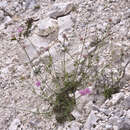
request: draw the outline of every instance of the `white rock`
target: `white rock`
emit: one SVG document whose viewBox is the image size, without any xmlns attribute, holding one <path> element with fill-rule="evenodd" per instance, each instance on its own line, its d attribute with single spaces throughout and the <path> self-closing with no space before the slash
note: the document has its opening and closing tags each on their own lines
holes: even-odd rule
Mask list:
<svg viewBox="0 0 130 130">
<path fill-rule="evenodd" d="M 122 93 L 116 93 L 118 94 L 114 94 L 111 101 L 112 101 L 113 106 L 114 105 L 120 101 L 120 99 L 123 99 L 124 98 L 124 94 Z"/>
<path fill-rule="evenodd" d="M 17 67 L 17 71 L 21 72 L 25 72 L 26 71 L 24 66 L 22 65 L 21 65 Z"/>
<path fill-rule="evenodd" d="M 20 120 L 18 119 L 14 119 L 9 127 L 9 130 L 17 130 L 17 129 L 21 124 Z"/>
<path fill-rule="evenodd" d="M 1 1 L 0 4 L 0 8 L 6 7 L 7 5 L 7 1 Z"/>
<path fill-rule="evenodd" d="M 106 130 L 112 130 L 112 125 L 106 125 Z"/>
<path fill-rule="evenodd" d="M 126 108 L 130 109 L 130 96 L 128 96 L 125 100 Z"/>
<path fill-rule="evenodd" d="M 78 105 L 77 106 L 78 110 L 81 111 L 82 111 L 83 107 L 89 102 L 88 95 L 83 95 L 85 96 L 80 96 L 77 100 Z M 77 98 L 79 94 L 78 93 L 80 92 L 76 92 L 77 97 L 76 95 Z"/>
<path fill-rule="evenodd" d="M 90 54 L 95 51 L 96 47 L 92 47 L 92 48 L 88 50 L 88 54 Z"/>
<path fill-rule="evenodd" d="M 59 126 L 57 130 L 63 130 L 65 129 L 61 126 Z"/>
<path fill-rule="evenodd" d="M 25 9 L 32 8 L 34 8 L 36 5 L 36 1 L 34 0 L 26 0 L 26 4 L 25 7 L 26 5 Z"/>
<path fill-rule="evenodd" d="M 56 19 L 61 16 L 64 16 L 70 13 L 72 10 L 74 6 L 74 4 L 69 2 L 70 3 L 62 3 L 54 4 L 52 8 L 52 10 L 53 11 L 49 12 L 48 16 L 49 14 L 49 17 Z"/>
<path fill-rule="evenodd" d="M 91 42 L 87 41 L 89 42 L 85 43 L 85 49 L 88 49 L 89 45 L 90 47 Z"/>
<path fill-rule="evenodd" d="M 58 31 L 58 26 L 57 21 L 50 18 L 45 18 L 47 19 L 44 19 L 40 21 L 39 22 L 38 26 L 39 32 L 37 33 L 41 36 L 47 36 L 52 33 L 54 33 Z"/>
<path fill-rule="evenodd" d="M 3 19 L 4 17 L 4 13 L 1 9 L 0 11 L 0 23 Z"/>
<path fill-rule="evenodd" d="M 38 54 L 36 48 L 30 43 L 31 42 L 27 40 L 25 43 L 26 48 L 25 48 L 29 57 L 30 57 L 30 60 L 32 60 L 38 56 Z M 29 62 L 29 59 L 28 60 Z"/>
<path fill-rule="evenodd" d="M 123 120 L 119 123 L 118 124 L 118 128 L 119 126 L 118 130 L 129 130 L 130 128 L 130 119 L 126 118 Z"/>
<path fill-rule="evenodd" d="M 13 19 L 9 16 L 6 16 L 4 20 L 5 21 L 4 24 L 9 24 L 12 20 Z"/>
<path fill-rule="evenodd" d="M 119 130 L 118 127 L 119 126 L 113 126 L 113 130 Z"/>
<path fill-rule="evenodd" d="M 81 96 L 79 92 L 80 91 L 76 91 L 75 93 L 75 97 L 76 99 L 80 97 Z"/>
<path fill-rule="evenodd" d="M 44 48 L 48 47 L 49 44 L 47 39 L 45 37 L 45 39 L 35 34 L 34 33 L 30 39 L 31 41 L 28 40 L 27 42 L 30 43 L 31 46 L 31 43 L 38 49 L 42 47 Z"/>
<path fill-rule="evenodd" d="M 86 114 L 89 114 L 91 112 L 93 105 L 92 101 L 89 97 L 88 103 L 84 105 L 83 109 L 85 110 Z M 96 110 L 95 112 L 97 112 Z"/>
<path fill-rule="evenodd" d="M 8 67 L 4 67 L 6 68 L 1 69 L 1 73 L 6 74 L 9 72 Z"/>
<path fill-rule="evenodd" d="M 73 60 L 68 60 L 70 61 L 66 62 L 66 71 L 69 73 L 71 73 L 75 68 L 73 64 L 75 64 L 71 61 Z"/>
<path fill-rule="evenodd" d="M 79 126 L 73 125 L 75 126 L 70 126 L 72 127 L 66 130 L 80 130 Z"/>
<path fill-rule="evenodd" d="M 111 124 L 116 125 L 117 125 L 119 121 L 119 117 L 117 116 L 112 116 L 109 120 Z"/>
<path fill-rule="evenodd" d="M 0 30 L 4 30 L 4 29 L 6 25 L 6 24 L 10 24 L 12 22 L 12 18 L 8 16 L 4 17 L 4 18 L 1 25 L 0 26 Z"/>
<path fill-rule="evenodd" d="M 5 24 L 1 24 L 0 26 L 0 30 L 3 30 L 5 28 Z"/>
<path fill-rule="evenodd" d="M 74 121 L 73 122 L 68 124 L 68 126 L 71 126 L 67 128 L 65 129 L 67 130 L 80 130 L 80 127 L 83 125 L 81 123 Z"/>
<path fill-rule="evenodd" d="M 75 110 L 74 109 L 72 113 L 71 113 L 76 119 L 80 119 L 81 115 L 79 111 Z"/>
<path fill-rule="evenodd" d="M 126 78 L 127 79 L 129 80 L 130 78 L 130 64 L 129 64 L 126 69 L 126 74 L 125 72 Z"/>
<path fill-rule="evenodd" d="M 130 110 L 128 110 L 127 112 L 127 116 L 130 120 Z"/>
<path fill-rule="evenodd" d="M 66 16 L 65 16 L 58 19 L 59 32 L 58 36 L 58 40 L 62 42 L 64 42 L 63 35 L 63 33 L 71 29 L 73 25 L 73 22 L 70 15 Z"/>
<path fill-rule="evenodd" d="M 94 111 L 90 111 L 92 112 L 90 113 L 86 122 L 84 126 L 84 130 L 90 130 L 92 128 L 90 127 L 94 127 L 92 126 L 97 124 L 97 122 L 96 122 L 98 119 L 96 116 Z"/>
</svg>

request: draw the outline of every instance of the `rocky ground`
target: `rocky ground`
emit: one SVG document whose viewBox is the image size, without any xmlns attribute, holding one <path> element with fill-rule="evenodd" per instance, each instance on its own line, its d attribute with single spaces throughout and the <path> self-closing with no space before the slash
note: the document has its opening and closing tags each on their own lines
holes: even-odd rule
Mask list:
<svg viewBox="0 0 130 130">
<path fill-rule="evenodd" d="M 130 65 L 127 66 L 124 80 L 125 84 L 118 93 L 112 95 L 112 98 L 104 101 L 102 96 L 92 94 L 83 96 L 78 99 L 77 107 L 72 113 L 76 120 L 69 122 L 68 121 L 63 125 L 57 124 L 53 115 L 51 118 L 46 118 L 42 115 L 34 113 L 39 111 L 41 112 L 48 108 L 47 104 L 33 92 L 33 88 L 36 88 L 35 83 L 37 79 L 32 73 L 32 69 L 28 63 L 28 59 L 23 50 L 17 42 L 11 39 L 15 34 L 16 38 L 19 34 L 18 29 L 21 27 L 25 27 L 27 20 L 31 18 L 34 19 L 28 38 L 22 38 L 21 42 L 25 49 L 26 49 L 31 61 L 36 65 L 41 64 L 41 60 L 45 61 L 48 54 L 44 49 L 48 47 L 50 48 L 50 52 L 53 58 L 58 72 L 60 66 L 60 62 L 62 59 L 62 55 L 61 50 L 65 49 L 61 46 L 60 42 L 64 42 L 63 35 L 64 33 L 67 37 L 69 41 L 64 44 L 69 47 L 70 51 L 73 56 L 77 55 L 81 50 L 81 38 L 85 36 L 85 43 L 86 47 L 95 40 L 96 36 L 100 38 L 111 31 L 112 35 L 104 42 L 106 42 L 105 46 L 100 51 L 102 59 L 100 65 L 110 61 L 109 56 L 110 56 L 109 52 L 113 52 L 112 57 L 116 66 L 120 64 L 125 65 L 130 59 L 130 0 L 71 0 L 73 1 L 65 0 L 16 0 L 1 0 L 0 3 L 0 130 L 130 130 Z M 68 60 L 67 66 L 69 71 L 73 70 L 71 60 Z M 123 50 L 123 59 L 121 62 L 121 53 Z M 93 46 L 88 48 L 91 50 Z"/>
</svg>

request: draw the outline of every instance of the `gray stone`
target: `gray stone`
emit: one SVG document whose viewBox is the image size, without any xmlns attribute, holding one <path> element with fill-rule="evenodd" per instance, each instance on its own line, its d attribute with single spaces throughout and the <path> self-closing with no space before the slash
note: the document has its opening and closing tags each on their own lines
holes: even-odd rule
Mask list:
<svg viewBox="0 0 130 130">
<path fill-rule="evenodd" d="M 119 121 L 119 117 L 115 116 L 112 116 L 109 120 L 110 123 L 114 125 L 117 125 Z"/>
<path fill-rule="evenodd" d="M 99 110 L 107 116 L 110 115 L 111 111 L 108 109 L 101 109 Z"/>
<path fill-rule="evenodd" d="M 119 109 L 120 110 L 116 109 L 118 110 L 115 110 L 114 114 L 119 117 L 122 117 L 124 113 L 124 111 Z"/>
<path fill-rule="evenodd" d="M 80 130 L 80 127 L 83 125 L 80 123 L 75 121 L 71 123 L 70 128 L 65 129 L 67 130 Z"/>
<path fill-rule="evenodd" d="M 127 118 L 119 124 L 119 130 L 130 130 L 130 119 L 127 119 Z"/>
<path fill-rule="evenodd" d="M 5 8 L 7 5 L 7 1 L 1 1 L 0 4 L 0 8 Z"/>
<path fill-rule="evenodd" d="M 4 18 L 4 13 L 1 9 L 0 12 L 0 25 L 3 20 Z"/>
<path fill-rule="evenodd" d="M 81 114 L 79 111 L 75 110 L 74 109 L 72 113 L 71 113 L 76 119 L 80 119 L 82 115 Z"/>
<path fill-rule="evenodd" d="M 30 43 L 31 42 L 27 40 L 26 44 L 26 48 L 25 48 L 28 55 L 30 59 L 30 60 L 32 60 L 38 57 L 38 54 L 36 49 L 34 45 Z M 27 62 L 29 59 L 27 58 L 26 58 Z"/>
<path fill-rule="evenodd" d="M 43 47 L 44 48 L 48 47 L 49 44 L 47 43 L 49 43 L 48 40 L 41 37 L 35 34 L 33 34 L 31 38 L 30 36 L 30 40 L 28 40 L 28 43 L 33 44 L 37 49 L 38 47 L 38 49 Z"/>
<path fill-rule="evenodd" d="M 52 10 L 53 11 L 49 12 L 49 17 L 56 19 L 59 17 L 64 16 L 70 13 L 72 10 L 74 6 L 74 4 L 69 2 L 70 3 L 64 3 L 54 4 L 52 8 Z"/>
<path fill-rule="evenodd" d="M 65 33 L 65 32 L 70 30 L 72 28 L 73 24 L 73 22 L 70 15 L 69 15 L 62 17 L 58 19 L 59 32 L 58 36 L 58 40 L 62 42 L 64 42 L 63 33 Z"/>
<path fill-rule="evenodd" d="M 64 130 L 63 126 L 60 126 L 56 129 L 59 130 Z"/>
<path fill-rule="evenodd" d="M 94 111 L 90 111 L 92 112 L 90 113 L 86 122 L 84 126 L 84 129 L 86 130 L 90 130 L 93 126 L 97 124 L 98 117 L 97 119 L 96 115 Z"/>
<path fill-rule="evenodd" d="M 36 0 L 26 0 L 25 10 L 29 9 L 29 8 L 33 9 L 36 5 Z"/>
<path fill-rule="evenodd" d="M 124 94 L 122 93 L 116 93 L 118 94 L 114 94 L 112 100 L 111 100 L 113 105 L 117 104 L 120 100 L 124 98 Z"/>
<path fill-rule="evenodd" d="M 127 81 L 128 80 L 130 80 L 130 63 L 126 68 L 126 73 L 125 73 Z M 128 57 L 128 60 L 130 60 L 130 57 Z"/>
<path fill-rule="evenodd" d="M 4 19 L 4 24 L 10 24 L 12 20 L 13 19 L 9 16 L 6 16 Z"/>
<path fill-rule="evenodd" d="M 126 117 L 127 116 L 130 120 L 130 109 L 129 111 L 128 109 Z"/>
<path fill-rule="evenodd" d="M 9 127 L 9 130 L 17 130 L 19 126 L 20 128 L 21 124 L 21 123 L 19 119 L 14 119 Z"/>
<path fill-rule="evenodd" d="M 95 112 L 96 111 L 100 112 L 100 108 L 98 106 L 94 105 L 93 104 L 92 108 Z"/>
<path fill-rule="evenodd" d="M 118 127 L 119 126 L 113 126 L 113 130 L 119 130 Z"/>
<path fill-rule="evenodd" d="M 112 125 L 106 125 L 106 130 L 112 130 Z"/>
<path fill-rule="evenodd" d="M 128 96 L 125 100 L 126 108 L 129 109 L 130 109 L 130 96 Z"/>
<path fill-rule="evenodd" d="M 58 31 L 58 26 L 57 21 L 50 18 L 46 18 L 44 19 L 40 21 L 39 21 L 38 25 L 38 29 L 39 29 L 38 35 L 45 37 L 49 35 L 50 34 L 54 33 Z"/>
</svg>

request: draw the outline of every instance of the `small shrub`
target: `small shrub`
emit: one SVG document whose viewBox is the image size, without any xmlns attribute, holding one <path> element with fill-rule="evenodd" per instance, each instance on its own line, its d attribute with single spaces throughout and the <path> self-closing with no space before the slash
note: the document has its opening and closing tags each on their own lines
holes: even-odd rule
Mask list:
<svg viewBox="0 0 130 130">
<path fill-rule="evenodd" d="M 16 40 L 25 52 L 25 53 L 29 59 L 30 63 L 31 66 L 35 74 L 35 76 L 40 77 L 38 81 L 37 79 L 36 86 L 37 86 L 41 88 L 42 93 L 40 96 L 44 99 L 49 102 L 49 103 L 52 108 L 53 114 L 55 114 L 56 119 L 58 123 L 63 123 L 66 121 L 71 121 L 75 119 L 73 115 L 71 113 L 74 109 L 76 105 L 75 91 L 82 89 L 84 90 L 80 91 L 79 91 L 81 95 L 82 96 L 91 92 L 87 87 L 91 84 L 92 84 L 95 89 L 100 88 L 103 90 L 102 95 L 103 93 L 106 99 L 107 99 L 111 97 L 114 93 L 118 92 L 121 86 L 120 85 L 121 79 L 123 79 L 125 73 L 125 69 L 130 62 L 130 60 L 125 66 L 123 70 L 121 65 L 121 68 L 117 67 L 118 73 L 114 73 L 113 70 L 112 73 L 105 72 L 107 69 L 112 71 L 112 60 L 110 60 L 110 63 L 106 63 L 106 64 L 101 66 L 99 63 L 100 61 L 100 55 L 102 52 L 98 51 L 103 47 L 105 43 L 105 39 L 109 37 L 110 33 L 104 37 L 104 36 L 100 39 L 97 37 L 95 41 L 93 41 L 90 45 L 90 49 L 86 51 L 86 54 L 83 54 L 85 47 L 85 38 L 87 37 L 81 38 L 79 38 L 83 44 L 82 45 L 81 53 L 79 54 L 79 58 L 75 58 L 69 53 L 68 48 L 64 46 L 64 43 L 62 43 L 64 48 L 62 52 L 64 56 L 62 67 L 63 68 L 61 76 L 56 72 L 54 62 L 53 64 L 53 59 L 49 51 L 49 47 L 45 49 L 49 54 L 48 61 L 50 62 L 44 63 L 44 72 L 42 72 L 41 68 L 36 68 L 32 63 L 25 48 L 23 48 L 21 42 L 20 42 L 22 34 L 21 35 L 22 31 L 20 29 L 20 34 L 18 39 L 14 37 L 13 36 L 12 40 Z M 74 63 L 73 66 L 74 66 L 74 70 L 72 72 L 68 73 L 66 69 L 66 57 L 64 57 L 68 54 L 71 57 Z M 35 20 L 31 19 L 28 19 L 26 23 L 26 29 L 24 33 L 23 34 L 24 38 L 28 38 L 32 25 Z M 64 35 L 65 40 L 69 41 L 66 35 Z M 49 83 L 53 83 L 53 87 L 47 84 Z M 51 77 L 50 80 L 49 79 L 43 77 Z M 44 83 L 44 87 L 42 89 L 42 87 L 43 82 Z M 35 89 L 33 89 L 33 90 L 36 95 Z"/>
</svg>

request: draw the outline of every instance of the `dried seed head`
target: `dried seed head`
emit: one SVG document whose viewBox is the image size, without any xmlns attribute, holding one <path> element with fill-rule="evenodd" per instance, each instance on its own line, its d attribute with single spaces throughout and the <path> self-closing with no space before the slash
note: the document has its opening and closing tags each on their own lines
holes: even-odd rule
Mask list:
<svg viewBox="0 0 130 130">
<path fill-rule="evenodd" d="M 63 34 L 62 37 L 66 40 L 68 40 L 67 36 L 65 35 L 67 34 Z"/>
<path fill-rule="evenodd" d="M 47 47 L 43 50 L 48 51 L 49 51 L 49 49 L 51 48 Z"/>
</svg>

